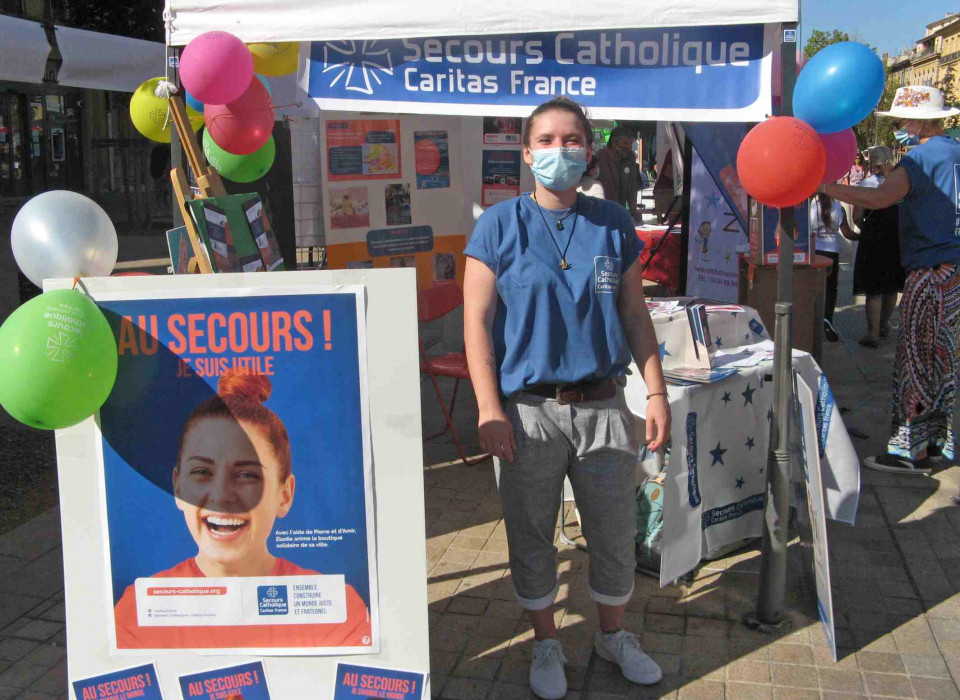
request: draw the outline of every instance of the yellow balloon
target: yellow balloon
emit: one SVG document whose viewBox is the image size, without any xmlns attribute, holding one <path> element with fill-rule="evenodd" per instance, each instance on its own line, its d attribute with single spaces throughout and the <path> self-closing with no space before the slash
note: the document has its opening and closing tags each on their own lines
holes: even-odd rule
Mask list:
<svg viewBox="0 0 960 700">
<path fill-rule="evenodd" d="M 253 58 L 255 73 L 267 76 L 281 76 L 296 72 L 298 66 L 299 42 L 287 42 L 283 43 L 259 43 L 247 44 Z"/>
<path fill-rule="evenodd" d="M 171 139 L 171 130 L 175 128 L 172 118 L 168 119 L 167 112 L 167 100 L 156 96 L 155 91 L 160 81 L 165 78 L 159 77 L 144 81 L 132 95 L 130 102 L 130 116 L 135 127 L 142 135 L 151 140 L 162 143 L 169 143 Z M 203 124 L 203 115 L 187 106 L 186 111 L 194 132 L 198 131 Z"/>
</svg>

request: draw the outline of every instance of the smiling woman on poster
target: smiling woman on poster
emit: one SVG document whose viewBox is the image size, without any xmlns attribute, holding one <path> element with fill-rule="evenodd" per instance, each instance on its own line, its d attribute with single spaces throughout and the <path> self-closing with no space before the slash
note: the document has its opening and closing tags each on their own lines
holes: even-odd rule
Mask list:
<svg viewBox="0 0 960 700">
<path fill-rule="evenodd" d="M 264 404 L 273 389 L 267 377 L 233 371 L 220 376 L 217 393 L 192 410 L 180 436 L 177 462 L 172 475 L 174 497 L 198 550 L 196 555 L 165 571 L 154 574 L 150 579 L 315 576 L 319 574 L 273 555 L 267 545 L 276 519 L 285 517 L 293 506 L 296 482 L 292 469 L 289 435 L 282 421 Z M 353 587 L 346 584 L 346 621 L 340 623 L 143 626 L 139 625 L 135 585 L 128 586 L 114 609 L 118 649 L 173 648 L 312 647 L 357 647 L 370 644 L 371 626 L 368 608 Z"/>
</svg>

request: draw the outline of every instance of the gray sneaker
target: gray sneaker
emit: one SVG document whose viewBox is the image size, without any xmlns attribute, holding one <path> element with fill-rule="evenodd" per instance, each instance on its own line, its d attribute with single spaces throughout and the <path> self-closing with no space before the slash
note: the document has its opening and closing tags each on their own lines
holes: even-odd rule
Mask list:
<svg viewBox="0 0 960 700">
<path fill-rule="evenodd" d="M 545 700 L 559 700 L 567 695 L 567 682 L 564 670 L 564 664 L 567 660 L 563 653 L 562 644 L 558 639 L 546 639 L 539 641 L 534 641 L 533 656 L 529 674 L 529 682 L 531 689 L 536 696 Z"/>
<path fill-rule="evenodd" d="M 651 685 L 660 681 L 662 677 L 662 671 L 656 662 L 644 653 L 640 645 L 638 636 L 621 630 L 615 633 L 603 634 L 599 630 L 595 633 L 594 642 L 595 649 L 599 657 L 618 665 L 623 675 L 632 682 L 643 685 Z"/>
</svg>

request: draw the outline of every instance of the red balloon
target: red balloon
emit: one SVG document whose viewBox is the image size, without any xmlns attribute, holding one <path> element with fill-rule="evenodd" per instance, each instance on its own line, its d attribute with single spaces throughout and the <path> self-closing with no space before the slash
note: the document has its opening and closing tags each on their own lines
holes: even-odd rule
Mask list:
<svg viewBox="0 0 960 700">
<path fill-rule="evenodd" d="M 205 125 L 215 143 L 229 153 L 236 155 L 247 155 L 257 150 L 268 141 L 272 133 L 274 118 L 272 101 L 266 89 L 259 79 L 254 76 L 245 92 L 239 99 L 224 105 L 205 105 L 204 116 Z"/>
<path fill-rule="evenodd" d="M 741 144 L 737 158 L 737 171 L 741 184 L 754 199 L 768 206 L 780 208 L 791 207 L 806 199 L 816 191 L 822 180 L 826 165 L 826 153 L 818 134 L 807 123 L 792 117 L 775 117 L 759 124 L 748 133 Z"/>
<path fill-rule="evenodd" d="M 826 155 L 826 167 L 822 182 L 827 183 L 835 182 L 846 175 L 854 164 L 858 151 L 858 146 L 855 133 L 851 128 L 838 132 L 819 135 L 824 147 Z"/>
</svg>

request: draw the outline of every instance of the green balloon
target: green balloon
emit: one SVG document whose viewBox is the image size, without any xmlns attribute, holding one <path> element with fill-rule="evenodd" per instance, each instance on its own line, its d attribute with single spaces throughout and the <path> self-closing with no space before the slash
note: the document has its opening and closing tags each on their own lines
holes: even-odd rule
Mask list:
<svg viewBox="0 0 960 700">
<path fill-rule="evenodd" d="M 0 405 L 19 421 L 34 428 L 59 429 L 75 425 L 95 413 L 108 398 L 117 376 L 118 358 L 116 341 L 106 317 L 89 297 L 75 290 L 66 289 L 48 292 L 32 299 L 14 311 L 0 327 Z"/>
<path fill-rule="evenodd" d="M 236 183 L 247 183 L 252 182 L 264 176 L 270 169 L 275 159 L 276 149 L 272 135 L 265 144 L 257 150 L 247 155 L 237 155 L 229 153 L 216 144 L 208 130 L 204 128 L 203 139 L 203 151 L 208 162 L 223 177 Z"/>
</svg>

